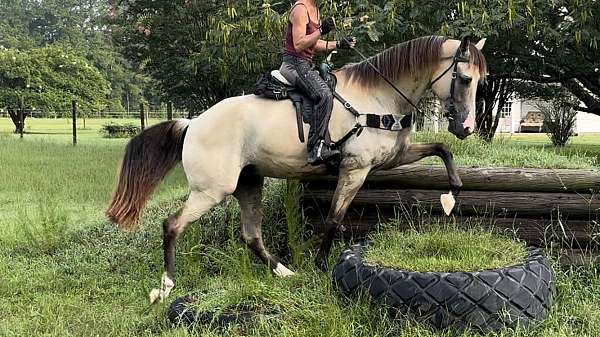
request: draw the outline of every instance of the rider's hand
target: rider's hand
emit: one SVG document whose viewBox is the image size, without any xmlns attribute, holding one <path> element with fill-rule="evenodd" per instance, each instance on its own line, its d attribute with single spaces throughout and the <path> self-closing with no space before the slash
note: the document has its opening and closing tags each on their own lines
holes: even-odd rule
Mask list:
<svg viewBox="0 0 600 337">
<path fill-rule="evenodd" d="M 333 17 L 329 17 L 321 22 L 321 25 L 320 29 L 321 35 L 325 35 L 335 29 L 335 21 Z"/>
<path fill-rule="evenodd" d="M 349 49 L 354 48 L 354 47 L 356 44 L 356 37 L 352 36 L 346 36 L 336 42 L 336 45 L 337 49 Z"/>
</svg>

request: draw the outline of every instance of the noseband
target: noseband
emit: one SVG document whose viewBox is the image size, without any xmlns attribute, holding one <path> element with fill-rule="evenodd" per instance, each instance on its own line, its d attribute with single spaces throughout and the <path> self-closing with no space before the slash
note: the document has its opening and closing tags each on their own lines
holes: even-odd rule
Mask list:
<svg viewBox="0 0 600 337">
<path fill-rule="evenodd" d="M 443 72 L 438 76 L 430 83 L 430 87 L 444 76 L 452 68 L 452 78 L 450 88 L 450 93 L 449 100 L 447 104 L 447 111 L 444 115 L 445 118 L 446 116 L 449 120 L 453 120 L 456 113 L 454 98 L 455 85 L 458 75 L 458 63 L 469 63 L 469 58 L 464 55 L 461 51 L 460 46 L 454 55 L 452 64 Z"/>
</svg>

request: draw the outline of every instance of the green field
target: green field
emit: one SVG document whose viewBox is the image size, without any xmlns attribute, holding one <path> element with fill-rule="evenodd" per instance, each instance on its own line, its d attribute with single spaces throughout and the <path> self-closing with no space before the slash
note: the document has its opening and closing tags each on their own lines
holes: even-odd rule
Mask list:
<svg viewBox="0 0 600 337">
<path fill-rule="evenodd" d="M 354 302 L 339 298 L 331 287 L 329 275 L 313 270 L 311 256 L 289 256 L 285 203 L 285 185 L 280 181 L 270 181 L 265 198 L 265 239 L 268 246 L 291 263 L 298 276 L 284 280 L 275 278 L 238 240 L 238 215 L 235 203 L 224 203 L 190 227 L 179 243 L 178 262 L 178 282 L 171 299 L 193 292 L 202 298 L 201 305 L 211 310 L 222 311 L 232 307 L 248 307 L 279 310 L 284 314 L 265 318 L 246 331 L 233 327 L 223 332 L 208 328 L 190 332 L 169 327 L 164 320 L 167 304 L 149 306 L 148 291 L 157 286 L 162 270 L 162 220 L 179 207 L 188 190 L 181 168 L 177 168 L 166 180 L 151 201 L 138 231 L 134 233 L 121 232 L 103 218 L 103 211 L 112 190 L 117 166 L 126 141 L 100 138 L 98 128 L 108 120 L 87 120 L 78 147 L 70 145 L 70 124 L 65 120 L 31 120 L 24 141 L 11 134 L 12 127 L 7 119 L 0 120 L 0 274 L 0 336 L 293 336 L 456 336 L 449 332 L 438 334 L 413 322 L 390 320 L 385 312 L 362 301 Z M 600 276 L 594 267 L 558 269 L 557 303 L 548 321 L 532 331 L 506 331 L 492 336 L 550 337 L 561 336 L 600 336 Z M 485 144 L 457 143 L 442 134 L 428 138 L 447 139 L 463 163 L 514 165 L 521 163 L 542 166 L 594 167 L 598 164 L 600 135 L 577 137 L 571 146 L 556 153 L 540 135 L 499 140 L 499 144 L 516 152 L 511 155 Z M 534 159 L 526 159 L 534 150 L 542 153 Z M 473 156 L 483 150 L 488 151 L 486 156 Z M 467 332 L 464 337 L 478 336 Z"/>
</svg>

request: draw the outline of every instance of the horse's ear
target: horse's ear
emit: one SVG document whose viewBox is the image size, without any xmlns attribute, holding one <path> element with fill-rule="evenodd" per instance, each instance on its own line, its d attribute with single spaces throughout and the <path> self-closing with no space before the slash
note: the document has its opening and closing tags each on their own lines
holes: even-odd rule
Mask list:
<svg viewBox="0 0 600 337">
<path fill-rule="evenodd" d="M 460 48 L 461 52 L 465 53 L 468 52 L 468 48 L 470 43 L 470 38 L 469 36 L 465 36 L 462 40 L 460 46 Z"/>
<path fill-rule="evenodd" d="M 482 38 L 476 45 L 475 43 L 475 47 L 479 50 L 482 50 L 483 46 L 484 47 L 486 40 L 486 38 Z"/>
</svg>

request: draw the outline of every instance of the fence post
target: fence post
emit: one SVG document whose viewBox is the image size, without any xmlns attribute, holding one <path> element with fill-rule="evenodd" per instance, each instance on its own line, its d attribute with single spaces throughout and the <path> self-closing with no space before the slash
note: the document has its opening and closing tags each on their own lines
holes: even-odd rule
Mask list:
<svg viewBox="0 0 600 337">
<path fill-rule="evenodd" d="M 173 117 L 172 114 L 173 111 L 172 110 L 173 106 L 171 101 L 169 101 L 167 105 L 167 120 L 172 120 Z"/>
<path fill-rule="evenodd" d="M 24 133 L 24 126 L 25 116 L 24 107 L 25 109 L 24 99 L 25 98 L 21 97 L 20 102 L 20 111 L 18 115 L 20 126 L 20 137 L 22 140 Z"/>
<path fill-rule="evenodd" d="M 77 143 L 77 105 L 75 100 L 72 100 L 72 127 L 73 145 L 76 145 Z"/>
<path fill-rule="evenodd" d="M 140 103 L 140 112 L 139 110 L 140 116 L 141 128 L 142 132 L 145 128 L 145 120 L 144 107 L 143 103 Z"/>
</svg>

